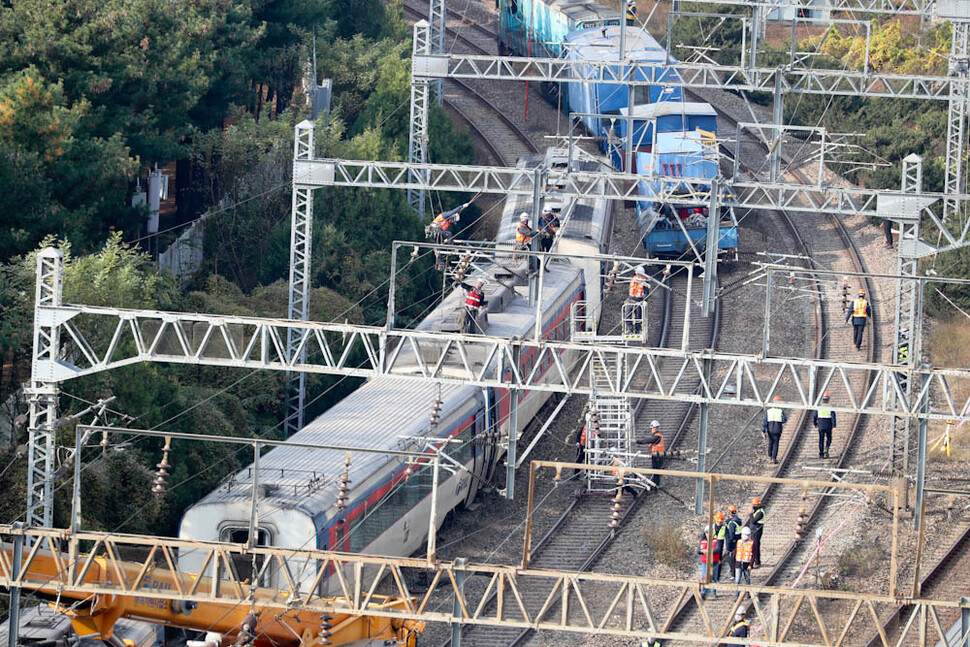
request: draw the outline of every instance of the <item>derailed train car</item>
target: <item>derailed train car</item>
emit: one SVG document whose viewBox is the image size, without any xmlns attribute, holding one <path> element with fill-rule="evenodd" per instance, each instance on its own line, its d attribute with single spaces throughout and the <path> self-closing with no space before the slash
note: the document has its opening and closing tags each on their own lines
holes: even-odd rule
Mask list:
<svg viewBox="0 0 970 647">
<path fill-rule="evenodd" d="M 428 462 L 412 462 L 382 454 L 353 454 L 348 468 L 345 451 L 279 447 L 260 457 L 258 478 L 254 478 L 251 466 L 239 471 L 186 511 L 180 526 L 180 537 L 189 539 L 248 542 L 251 499 L 255 480 L 259 498 L 259 521 L 254 541 L 258 545 L 406 556 L 425 546 L 430 519 L 432 471 Z M 454 474 L 441 470 L 436 512 L 439 525 L 449 511 L 471 502 L 480 488 L 494 484 L 509 436 L 509 392 L 504 389 L 489 389 L 404 377 L 374 377 L 290 438 L 296 442 L 391 450 L 429 451 L 422 438 L 436 437 L 436 444 L 447 442 L 445 452 L 466 468 Z M 530 305 L 527 263 L 518 263 L 510 251 L 510 259 L 484 267 L 465 280 L 486 279 L 487 312 L 481 324 L 489 335 L 509 338 L 534 336 L 537 307 Z M 544 339 L 568 339 L 570 305 L 600 291 L 599 266 L 559 259 L 550 263 L 541 283 L 541 331 Z M 611 213 L 608 202 L 580 200 L 571 209 L 582 215 L 564 228 L 563 236 L 584 241 L 590 250 L 605 250 L 611 234 Z M 464 298 L 463 290 L 452 290 L 419 326 L 420 330 L 456 332 Z M 517 411 L 517 433 L 521 431 L 549 397 L 549 392 L 531 390 L 520 395 Z M 269 586 L 285 585 L 285 579 L 271 567 L 250 562 L 235 564 L 240 575 Z M 553 365 L 549 360 L 536 367 L 537 357 L 525 352 L 517 369 L 528 374 L 545 375 Z M 201 555 L 185 549 L 179 554 L 180 568 L 190 573 L 203 568 Z M 416 378 L 421 372 L 410 349 L 403 351 L 394 365 L 405 368 L 412 361 Z M 288 574 L 304 589 L 312 585 L 313 569 Z M 350 482 L 345 505 L 338 507 L 341 479 L 346 469 Z M 438 424 L 428 425 L 434 399 L 442 400 Z M 453 361 L 481 365 L 486 357 L 457 357 Z M 326 580 L 319 585 L 325 591 L 334 591 L 337 585 Z"/>
<path fill-rule="evenodd" d="M 697 138 L 717 139 L 717 113 L 708 103 L 685 101 L 678 72 L 671 66 L 677 62 L 645 29 L 621 26 L 617 9 L 583 2 L 584 15 L 597 18 L 584 25 L 581 21 L 553 20 L 548 16 L 565 15 L 562 8 L 570 2 L 531 0 L 524 2 L 503 1 L 498 36 L 500 50 L 526 55 L 520 48 L 502 45 L 517 42 L 517 33 L 529 36 L 529 55 L 563 57 L 577 61 L 576 65 L 584 66 L 583 60 L 598 64 L 585 64 L 584 72 L 559 87 L 544 85 L 544 93 L 565 111 L 585 115 L 578 118 L 608 156 L 614 169 L 646 176 L 653 174 L 671 177 L 672 173 L 663 172 L 663 157 L 692 154 L 705 163 L 711 151 L 673 150 L 668 146 L 689 148 Z M 638 219 L 644 248 L 651 256 L 676 257 L 705 249 L 696 245 L 706 237 L 706 208 L 700 207 L 688 218 L 676 220 L 651 217 L 650 213 L 659 214 L 664 205 L 656 204 L 656 179 L 639 182 L 641 198 Z M 725 209 L 719 223 L 718 253 L 736 256 L 738 241 L 737 225 L 732 212 Z M 676 165 L 684 178 L 710 179 L 718 174 L 690 175 L 707 164 Z M 628 76 L 644 83 L 632 87 L 612 80 Z M 658 164 L 653 164 L 652 149 L 660 143 L 668 147 L 658 152 Z M 625 69 L 631 62 L 636 64 L 635 72 Z M 679 205 L 670 204 L 668 208 L 678 213 Z M 621 32 L 624 50 L 621 57 Z M 629 158 L 632 168 L 625 168 Z"/>
</svg>

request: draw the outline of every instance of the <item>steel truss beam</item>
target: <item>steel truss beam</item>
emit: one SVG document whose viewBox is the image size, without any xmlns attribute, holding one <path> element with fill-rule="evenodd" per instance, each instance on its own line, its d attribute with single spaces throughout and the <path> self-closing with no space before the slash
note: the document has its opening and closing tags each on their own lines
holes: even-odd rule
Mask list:
<svg viewBox="0 0 970 647">
<path fill-rule="evenodd" d="M 874 13 L 898 15 L 929 15 L 934 4 L 933 0 L 829 0 L 824 4 L 820 4 L 811 0 L 711 0 L 704 3 L 709 4 L 752 7 L 756 6 L 768 11 L 780 8 L 797 8 L 812 10 L 826 9 L 833 12 L 842 11 L 857 13 Z M 805 23 L 811 19 L 800 19 Z"/>
<path fill-rule="evenodd" d="M 339 186 L 399 189 L 422 188 L 433 190 L 533 196 L 536 173 L 530 169 L 440 164 L 412 164 L 400 162 L 330 159 L 317 159 L 298 162 L 294 172 L 299 175 L 301 183 L 315 187 Z M 802 213 L 874 216 L 880 218 L 893 217 L 878 205 L 905 198 L 904 192 L 860 188 L 824 187 L 810 185 L 756 182 L 733 177 L 722 186 L 721 205 L 737 208 L 779 210 Z M 639 198 L 637 182 L 646 179 L 658 186 L 657 200 L 669 200 L 676 193 L 678 203 L 702 206 L 710 205 L 710 182 L 692 181 L 688 178 L 651 177 L 615 172 L 550 171 L 545 185 L 540 187 L 541 194 L 620 200 L 635 200 Z M 943 235 L 939 252 L 963 246 L 970 241 L 970 234 L 955 221 L 945 226 L 941 217 L 928 207 L 923 209 L 923 216 Z M 943 200 L 943 193 L 924 193 L 920 196 L 928 202 Z M 959 194 L 950 197 L 960 204 L 970 201 L 970 195 Z M 689 196 L 681 194 L 686 189 L 690 190 Z"/>
<path fill-rule="evenodd" d="M 614 60 L 552 59 L 452 53 L 444 55 L 415 56 L 412 60 L 412 76 L 433 79 L 453 78 L 506 81 L 611 83 L 635 86 L 658 85 L 729 90 L 774 92 L 778 83 L 784 93 L 906 98 L 928 100 L 948 100 L 953 92 L 953 79 L 947 76 L 886 74 L 877 72 L 799 67 L 800 61 L 782 68 L 762 68 L 712 63 L 651 63 L 635 61 L 625 63 L 621 66 Z"/>
<path fill-rule="evenodd" d="M 41 529 L 19 530 L 0 525 L 0 585 L 55 595 L 67 590 L 88 595 L 137 596 L 154 600 L 188 601 L 273 607 L 281 591 L 254 587 L 235 572 L 234 561 L 262 564 L 261 572 L 272 568 L 294 583 L 293 573 L 307 572 L 314 585 L 305 589 L 293 588 L 285 594 L 287 608 L 293 612 L 345 614 L 470 625 L 514 627 L 644 639 L 648 637 L 708 644 L 727 633 L 737 606 L 747 605 L 756 638 L 734 638 L 732 643 L 778 647 L 795 645 L 812 646 L 851 645 L 854 637 L 883 632 L 878 620 L 901 604 L 913 605 L 903 635 L 921 646 L 934 646 L 951 619 L 970 606 L 957 601 L 901 598 L 876 594 L 720 584 L 714 586 L 723 596 L 735 599 L 731 605 L 704 606 L 700 591 L 705 583 L 610 574 L 567 572 L 493 564 L 483 565 L 269 547 L 168 539 L 147 536 Z M 218 579 L 201 578 L 178 569 L 177 551 L 196 551 L 222 576 Z M 702 622 L 684 631 L 665 630 L 681 603 L 690 598 L 701 610 Z M 9 541 L 20 534 L 34 540 L 19 577 L 12 576 Z M 148 577 L 157 569 L 167 569 L 175 585 L 170 589 L 148 587 Z M 395 596 L 407 602 L 398 606 L 374 605 L 382 579 Z M 322 597 L 316 584 L 328 577 L 336 579 L 343 598 Z M 148 554 L 135 574 L 118 555 Z M 537 609 L 526 606 L 526 593 L 538 589 L 545 602 Z M 486 586 L 463 587 L 458 583 L 474 576 Z M 408 582 L 430 581 L 426 589 L 411 591 Z M 82 542 L 94 546 L 88 554 L 79 553 Z M 497 605 L 488 605 L 487 599 L 497 592 Z M 456 605 L 439 603 L 454 598 Z M 76 559 L 64 559 L 64 552 Z"/>
<path fill-rule="evenodd" d="M 908 404 L 901 391 L 898 366 L 789 358 L 763 358 L 759 356 L 660 348 L 622 347 L 584 343 L 502 339 L 452 333 L 391 329 L 360 325 L 67 305 L 39 307 L 40 315 L 61 322 L 67 355 L 74 361 L 37 360 L 36 367 L 56 382 L 146 361 L 276 370 L 365 377 L 383 375 L 485 386 L 589 395 L 588 375 L 590 366 L 622 363 L 630 369 L 623 380 L 598 394 L 689 402 L 765 407 L 776 394 L 783 398 L 780 406 L 795 409 L 815 409 L 824 390 L 831 391 L 835 411 L 875 415 L 884 414 L 932 419 L 969 420 L 965 402 L 956 400 L 950 385 L 959 386 L 970 378 L 970 369 L 921 369 L 921 394 L 936 388 L 935 407 L 925 413 Z M 850 386 L 859 374 L 872 380 L 872 387 L 860 398 Z M 676 374 L 664 377 L 659 366 L 663 359 L 682 363 Z M 534 356 L 532 372 L 524 373 L 512 358 Z M 299 337 L 295 354 L 287 351 L 285 340 L 290 333 Z M 705 378 L 704 360 L 711 361 L 711 379 Z M 553 365 L 542 376 L 539 370 L 547 361 Z M 700 390 L 685 386 L 700 382 Z"/>
</svg>

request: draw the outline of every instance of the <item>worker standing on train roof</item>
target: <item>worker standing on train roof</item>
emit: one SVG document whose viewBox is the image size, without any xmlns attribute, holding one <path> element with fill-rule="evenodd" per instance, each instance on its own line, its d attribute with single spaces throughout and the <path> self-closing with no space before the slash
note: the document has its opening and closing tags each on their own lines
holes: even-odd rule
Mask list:
<svg viewBox="0 0 970 647">
<path fill-rule="evenodd" d="M 459 285 L 466 290 L 466 294 L 464 302 L 464 319 L 462 323 L 462 333 L 467 334 L 475 332 L 482 332 L 477 325 L 477 318 L 485 303 L 485 297 L 484 293 L 485 279 L 479 278 L 474 286 L 459 282 Z"/>
<path fill-rule="evenodd" d="M 446 212 L 439 213 L 432 222 L 432 232 L 434 237 L 435 243 L 440 244 L 448 243 L 453 239 L 454 234 L 450 229 L 452 225 L 460 220 L 460 213 L 466 208 L 471 205 L 471 201 Z"/>
<path fill-rule="evenodd" d="M 721 512 L 717 512 L 714 516 L 713 536 L 715 543 L 714 549 L 717 553 L 718 559 L 713 561 L 712 578 L 712 582 L 719 582 L 724 558 L 724 551 L 726 539 L 726 534 L 725 515 Z"/>
<path fill-rule="evenodd" d="M 857 350 L 860 350 L 864 339 L 864 331 L 868 320 L 872 315 L 871 307 L 866 298 L 865 290 L 860 289 L 857 298 L 853 300 L 851 310 L 846 313 L 846 322 L 848 323 L 851 317 L 853 328 L 853 342 Z"/>
<path fill-rule="evenodd" d="M 733 637 L 748 638 L 750 631 L 750 625 L 746 618 L 746 608 L 742 606 L 737 609 L 734 619 L 734 623 L 729 630 L 728 636 Z M 743 647 L 740 645 L 733 644 L 735 645 L 727 645 L 724 647 Z"/>
<path fill-rule="evenodd" d="M 817 428 L 819 436 L 819 458 L 828 458 L 832 437 L 832 431 L 836 426 L 836 412 L 828 408 L 830 398 L 830 394 L 827 390 L 822 397 L 822 407 L 816 410 L 813 415 L 813 425 Z"/>
<path fill-rule="evenodd" d="M 787 421 L 787 417 L 783 410 L 778 406 L 774 406 L 767 409 L 765 413 L 763 427 L 763 433 L 766 437 L 768 441 L 768 456 L 773 464 L 778 464 L 777 456 L 779 448 L 780 440 L 784 425 Z M 781 401 L 781 397 L 777 395 L 772 400 L 777 403 Z"/>
<path fill-rule="evenodd" d="M 539 219 L 540 249 L 544 252 L 549 252 L 560 227 L 560 222 L 558 217 L 552 210 L 546 210 Z"/>
<path fill-rule="evenodd" d="M 741 535 L 742 522 L 739 516 L 737 507 L 733 505 L 729 505 L 727 509 L 727 515 L 725 541 L 725 561 L 727 562 L 732 573 L 735 565 L 735 559 L 734 555 L 736 547 Z"/>
<path fill-rule="evenodd" d="M 736 548 L 734 582 L 736 585 L 740 584 L 743 577 L 745 584 L 750 585 L 751 581 L 750 576 L 750 572 L 753 566 L 752 562 L 754 553 L 755 542 L 751 538 L 751 529 L 746 526 L 741 529 L 741 536 Z"/>
<path fill-rule="evenodd" d="M 751 539 L 754 543 L 751 561 L 751 568 L 760 568 L 761 564 L 761 545 L 766 515 L 760 497 L 753 497 L 751 501 L 751 513 L 745 522 L 744 527 L 749 530 Z"/>
<path fill-rule="evenodd" d="M 627 26 L 636 26 L 637 8 L 635 0 L 627 0 L 626 5 L 626 9 L 625 18 Z"/>
<path fill-rule="evenodd" d="M 522 211 L 519 216 L 519 223 L 516 228 L 515 240 L 517 249 L 526 250 L 531 248 L 531 242 L 532 238 L 536 233 L 529 225 L 529 213 Z"/>
<path fill-rule="evenodd" d="M 665 442 L 664 437 L 660 430 L 660 424 L 658 420 L 652 420 L 651 425 L 650 436 L 641 439 L 637 439 L 637 444 L 647 444 L 651 457 L 651 467 L 654 469 L 662 469 L 665 452 Z M 660 479 L 659 475 L 653 475 L 651 479 L 659 488 Z"/>
<path fill-rule="evenodd" d="M 702 530 L 699 537 L 699 542 L 697 552 L 701 566 L 701 581 L 706 580 L 708 567 L 707 555 L 709 542 L 706 530 Z M 722 541 L 715 538 L 711 551 L 711 556 L 712 572 L 711 582 L 716 584 L 719 571 Z M 716 590 L 710 588 L 702 587 L 700 592 L 702 598 L 705 598 L 710 591 L 716 598 Z"/>
</svg>

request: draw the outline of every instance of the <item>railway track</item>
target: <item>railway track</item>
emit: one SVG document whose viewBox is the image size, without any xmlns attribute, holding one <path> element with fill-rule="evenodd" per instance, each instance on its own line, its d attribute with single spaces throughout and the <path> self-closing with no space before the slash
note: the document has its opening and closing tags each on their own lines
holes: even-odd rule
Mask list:
<svg viewBox="0 0 970 647">
<path fill-rule="evenodd" d="M 497 163 L 506 166 L 514 166 L 517 160 L 524 155 L 539 152 L 539 148 L 533 141 L 532 137 L 508 117 L 506 113 L 470 83 L 459 79 L 447 79 L 443 87 L 443 100 L 470 128 Z M 446 27 L 446 36 L 451 38 L 451 43 L 446 42 L 446 50 L 457 42 L 474 53 L 485 54 L 494 53 L 450 27 Z M 415 22 L 427 17 L 416 5 L 406 4 L 404 8 L 407 16 Z M 473 23 L 468 22 L 491 36 L 494 44 L 494 33 Z M 455 12 L 448 10 L 449 15 L 459 15 Z"/>
<path fill-rule="evenodd" d="M 928 599 L 955 601 L 970 594 L 970 588 L 965 577 L 970 570 L 970 525 L 967 525 L 956 540 L 930 570 L 921 578 L 920 597 Z M 918 632 L 915 621 L 904 639 L 899 640 L 910 621 L 912 606 L 901 605 L 882 623 L 888 644 L 903 647 L 911 645 L 918 645 Z M 943 630 L 948 630 L 959 618 L 959 611 L 950 611 L 950 613 L 941 612 L 939 620 Z M 880 635 L 876 632 L 868 639 L 867 647 L 880 647 L 884 644 Z M 928 629 L 928 636 L 935 636 L 934 629 Z"/>
<path fill-rule="evenodd" d="M 769 484 L 760 496 L 766 511 L 766 528 L 761 547 L 763 565 L 771 567 L 762 583 L 777 586 L 790 585 L 800 577 L 800 557 L 808 545 L 803 539 L 818 520 L 826 502 L 826 496 L 808 494 L 796 486 Z M 848 420 L 842 419 L 834 434 L 830 454 L 835 461 L 819 459 L 810 412 L 804 411 L 787 424 L 779 463 L 771 476 L 797 478 L 803 466 L 843 468 L 848 460 L 848 451 L 858 440 L 864 429 L 864 416 L 853 416 Z M 799 253 L 830 269 L 861 272 L 865 271 L 861 256 L 838 218 L 828 217 L 829 227 L 814 230 L 809 244 L 794 221 L 785 212 L 776 212 L 795 242 Z M 859 353 L 853 349 L 847 332 L 833 330 L 842 313 L 832 310 L 820 295 L 825 293 L 825 286 L 815 282 L 814 306 L 815 336 L 813 345 L 815 358 L 828 357 L 859 358 Z M 691 625 L 701 626 L 700 611 L 692 598 L 687 598 L 664 627 L 664 631 L 675 631 Z M 730 596 L 707 599 L 704 611 L 716 617 L 730 616 L 734 601 Z M 876 325 L 869 325 L 864 360 L 873 361 L 877 348 Z M 869 385 L 861 382 L 854 385 L 858 392 L 864 391 Z M 865 286 L 868 295 L 873 295 L 872 284 L 867 279 Z M 781 529 L 798 529 L 801 534 L 787 534 Z M 719 120 L 734 122 L 729 116 L 719 113 Z M 736 152 L 721 147 L 731 158 Z M 753 579 L 759 580 L 756 570 Z M 793 173 L 801 175 L 797 169 Z"/>
<path fill-rule="evenodd" d="M 531 567 L 583 572 L 590 569 L 611 544 L 616 535 L 610 528 L 612 498 L 579 494 L 559 517 L 549 530 L 534 546 L 530 554 Z M 662 306 L 662 325 L 656 329 L 651 345 L 678 347 L 682 341 L 686 309 L 686 276 L 675 275 L 669 279 L 669 290 L 664 291 Z M 650 419 L 659 419 L 662 429 L 676 430 L 667 442 L 668 450 L 675 450 L 685 434 L 697 405 L 680 403 L 656 403 L 641 401 L 634 411 L 635 430 L 648 428 Z M 479 647 L 522 645 L 533 634 L 531 630 L 490 628 L 486 631 L 469 628 L 462 633 L 463 644 Z M 716 309 L 713 317 L 701 318 L 696 301 L 692 306 L 689 346 L 693 349 L 714 347 L 719 330 L 720 308 Z M 523 593 L 523 604 L 532 612 L 536 612 L 546 600 L 549 591 L 531 589 Z M 625 498 L 621 527 L 634 517 L 646 498 L 653 495 L 642 494 L 632 500 Z M 668 361 L 660 368 L 668 380 L 680 367 Z M 448 639 L 442 647 L 447 647 L 452 643 Z"/>
<path fill-rule="evenodd" d="M 801 528 L 801 535 L 793 537 L 779 533 L 766 534 L 763 543 L 764 562 L 775 559 L 764 583 L 771 585 L 786 584 L 799 577 L 797 558 L 804 548 L 802 539 L 819 517 L 825 504 L 825 496 L 808 497 L 796 488 L 771 485 L 763 492 L 761 497 L 768 512 L 769 528 Z M 609 543 L 611 536 L 604 537 L 589 554 L 576 554 L 576 545 L 588 547 L 597 527 L 605 528 L 609 518 L 608 506 L 601 506 L 602 514 L 583 509 L 591 499 L 577 499 L 535 547 L 533 564 L 538 567 L 583 570 L 590 568 Z M 805 241 L 796 224 L 783 212 L 781 218 L 804 256 L 811 257 L 824 252 L 828 257 L 821 265 L 830 269 L 862 272 L 866 269 L 843 224 L 836 218 L 829 217 L 830 228 L 813 232 L 811 248 Z M 809 412 L 802 412 L 788 427 L 791 432 L 774 476 L 791 477 L 806 464 L 820 463 Z M 831 313 L 817 293 L 814 306 L 816 326 L 814 345 L 816 357 L 856 357 L 860 354 L 852 350 L 848 335 L 831 333 L 838 313 Z M 678 433 L 671 439 L 670 447 L 680 440 L 693 412 L 680 405 L 669 403 L 652 403 L 639 409 L 636 416 L 636 428 L 644 428 L 651 418 L 659 418 L 666 429 L 679 417 Z M 830 452 L 835 458 L 834 464 L 824 463 L 838 469 L 844 468 L 849 449 L 865 428 L 863 416 L 854 416 L 849 420 L 841 420 Z M 483 641 L 473 632 L 468 636 L 475 645 L 519 645 L 530 633 L 511 631 L 493 633 Z M 678 625 L 697 621 L 692 612 L 693 601 L 688 599 L 665 629 L 670 630 Z M 667 335 L 679 341 L 684 309 L 678 309 L 664 322 Z M 874 360 L 877 345 L 875 326 L 868 326 L 865 361 Z M 493 39 L 495 34 L 475 23 L 467 23 L 475 30 Z M 638 501 L 626 509 L 624 522 L 634 513 Z M 480 52 L 486 50 L 468 40 L 467 45 Z M 749 137 L 746 142 L 749 146 L 763 143 Z M 861 392 L 869 385 L 860 383 L 854 386 Z M 867 294 L 873 295 L 872 285 L 866 281 Z M 805 177 L 797 167 L 789 172 Z M 543 593 L 536 592 L 538 601 L 545 599 Z M 823 286 L 816 284 L 816 290 L 824 293 Z M 722 113 L 724 121 L 735 121 Z"/>
</svg>

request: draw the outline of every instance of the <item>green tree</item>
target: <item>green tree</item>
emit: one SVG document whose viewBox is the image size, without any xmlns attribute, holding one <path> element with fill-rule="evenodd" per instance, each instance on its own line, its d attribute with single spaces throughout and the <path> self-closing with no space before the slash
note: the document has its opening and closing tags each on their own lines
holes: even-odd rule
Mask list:
<svg viewBox="0 0 970 647">
<path fill-rule="evenodd" d="M 134 166 L 127 149 L 118 135 L 105 139 L 89 135 L 87 124 L 92 108 L 85 100 L 69 106 L 61 83 L 48 83 L 34 67 L 0 81 L 0 189 L 12 207 L 0 210 L 0 259 L 27 252 L 47 234 L 56 231 L 74 241 L 83 249 L 99 244 L 108 233 L 109 224 L 136 224 L 141 217 L 136 211 L 123 208 L 128 180 Z"/>
</svg>

